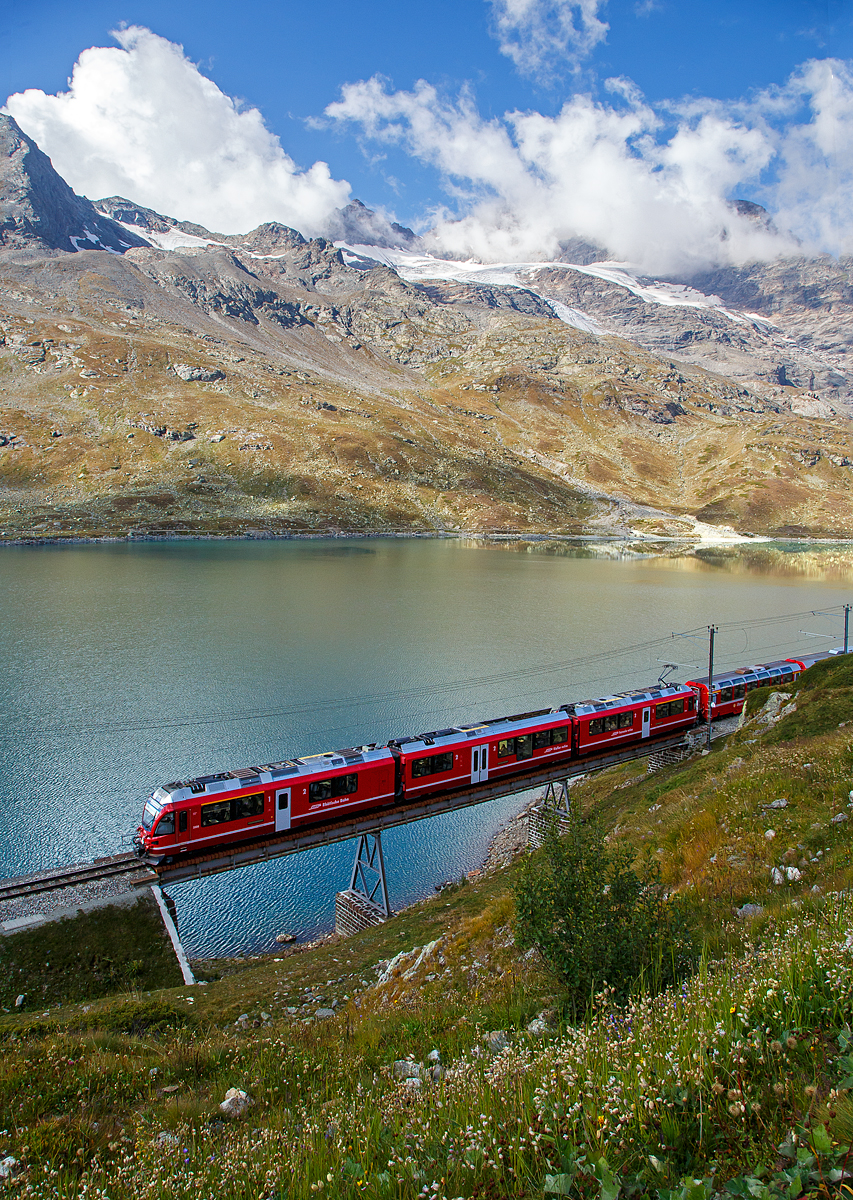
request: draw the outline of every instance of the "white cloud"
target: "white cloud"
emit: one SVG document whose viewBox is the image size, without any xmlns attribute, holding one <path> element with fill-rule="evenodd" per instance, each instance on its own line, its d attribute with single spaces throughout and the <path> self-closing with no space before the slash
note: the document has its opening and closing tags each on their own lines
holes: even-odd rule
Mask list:
<svg viewBox="0 0 853 1200">
<path fill-rule="evenodd" d="M 782 88 L 766 92 L 756 102 L 772 124 L 778 155 L 778 176 L 766 195 L 777 211 L 779 222 L 793 229 L 809 245 L 837 254 L 853 254 L 853 71 L 849 62 L 828 59 L 810 61 L 802 65 Z"/>
<path fill-rule="evenodd" d="M 490 0 L 501 52 L 510 57 L 521 72 L 547 81 L 563 66 L 574 68 L 606 37 L 609 27 L 598 15 L 604 0 Z"/>
<path fill-rule="evenodd" d="M 327 164 L 318 161 L 306 171 L 299 170 L 255 108 L 242 108 L 199 71 L 178 46 L 142 27 L 132 27 L 113 34 L 121 48 L 96 47 L 85 50 L 76 62 L 68 91 L 52 96 L 34 88 L 8 97 L 7 110 L 50 157 L 59 173 L 78 191 L 95 199 L 118 194 L 174 217 L 191 220 L 223 233 L 244 232 L 265 221 L 278 220 L 310 235 L 322 232 L 332 210 L 348 202 L 350 185 L 332 178 Z"/>
<path fill-rule="evenodd" d="M 326 110 L 332 119 L 357 125 L 370 139 L 399 145 L 444 173 L 457 212 L 441 214 L 430 237 L 439 251 L 498 262 L 557 255 L 561 243 L 576 236 L 607 247 L 613 255 L 654 273 L 680 272 L 718 262 L 739 262 L 797 252 L 797 238 L 807 250 L 826 249 L 836 253 L 853 251 L 853 76 L 847 64 L 827 61 L 806 63 L 784 86 L 737 104 L 701 99 L 652 107 L 628 80 L 609 80 L 613 102 L 603 103 L 575 94 L 553 118 L 536 112 L 511 112 L 498 119 L 482 120 L 469 93 L 450 101 L 423 80 L 411 92 L 391 92 L 378 77 L 344 87 L 341 99 Z M 744 195 L 762 200 L 774 215 L 779 232 L 732 211 L 731 198 Z"/>
</svg>

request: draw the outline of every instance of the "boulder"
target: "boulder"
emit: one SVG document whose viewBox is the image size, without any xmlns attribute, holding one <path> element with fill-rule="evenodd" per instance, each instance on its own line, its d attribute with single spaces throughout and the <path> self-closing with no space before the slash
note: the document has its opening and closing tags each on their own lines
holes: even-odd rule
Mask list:
<svg viewBox="0 0 853 1200">
<path fill-rule="evenodd" d="M 327 1020 L 332 1018 L 336 1015 L 334 1009 L 325 1007 L 320 1007 L 315 1012 L 315 1018 L 319 1020 Z"/>
<path fill-rule="evenodd" d="M 493 1056 L 497 1056 L 510 1045 L 506 1031 L 500 1030 L 487 1032 L 484 1042 L 487 1051 Z"/>
<path fill-rule="evenodd" d="M 237 1118 L 243 1115 L 248 1109 L 252 1102 L 247 1093 L 240 1089 L 232 1088 L 227 1091 L 224 1099 L 219 1106 L 221 1112 L 228 1117 L 233 1118 Z"/>
<path fill-rule="evenodd" d="M 173 364 L 172 369 L 179 378 L 186 382 L 214 382 L 225 378 L 224 372 L 216 368 L 206 368 L 183 363 Z"/>
</svg>

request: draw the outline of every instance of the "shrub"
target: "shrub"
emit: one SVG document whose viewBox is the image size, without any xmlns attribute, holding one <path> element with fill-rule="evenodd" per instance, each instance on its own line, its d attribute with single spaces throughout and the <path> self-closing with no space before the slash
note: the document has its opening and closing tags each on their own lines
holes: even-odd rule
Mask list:
<svg viewBox="0 0 853 1200">
<path fill-rule="evenodd" d="M 555 821 L 548 832 L 541 851 L 525 863 L 515 888 L 516 942 L 523 950 L 535 946 L 552 972 L 566 985 L 573 1008 L 581 1010 L 606 982 L 622 1001 L 640 981 L 647 990 L 657 991 L 690 973 L 696 959 L 694 937 L 682 907 L 665 892 L 656 863 L 645 864 L 638 874 L 632 866 L 636 854 L 632 847 L 607 845 L 599 828 L 584 824 L 575 813 L 561 836 Z"/>
</svg>

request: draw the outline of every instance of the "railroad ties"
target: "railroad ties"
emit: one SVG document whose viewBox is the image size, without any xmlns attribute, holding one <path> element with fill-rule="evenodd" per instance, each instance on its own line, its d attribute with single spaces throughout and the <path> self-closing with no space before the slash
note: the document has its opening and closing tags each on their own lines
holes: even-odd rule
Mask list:
<svg viewBox="0 0 853 1200">
<path fill-rule="evenodd" d="M 95 905 L 101 902 L 114 902 L 116 895 L 129 894 L 135 897 L 140 886 L 157 882 L 157 875 L 131 852 L 84 863 L 47 870 L 0 881 L 0 932 L 10 933 L 55 919 L 57 912 L 67 913 L 82 904 Z"/>
</svg>

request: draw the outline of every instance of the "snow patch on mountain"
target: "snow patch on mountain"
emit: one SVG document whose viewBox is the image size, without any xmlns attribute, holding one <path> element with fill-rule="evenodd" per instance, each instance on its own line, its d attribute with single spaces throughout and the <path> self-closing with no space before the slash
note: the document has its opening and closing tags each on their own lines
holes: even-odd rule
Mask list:
<svg viewBox="0 0 853 1200">
<path fill-rule="evenodd" d="M 650 280 L 634 273 L 627 262 L 601 262 L 583 266 L 558 262 L 525 262 L 484 264 L 471 260 L 446 260 L 392 248 L 336 242 L 336 246 L 340 249 L 349 265 L 357 266 L 368 261 L 380 262 L 393 269 L 406 281 L 416 283 L 439 280 L 462 283 L 519 287 L 533 292 L 549 303 L 558 317 L 566 323 L 584 331 L 599 334 L 606 330 L 589 315 L 560 303 L 532 283 L 529 276 L 544 269 L 553 269 L 596 277 L 624 288 L 647 303 L 664 306 L 712 309 L 740 326 L 756 322 L 769 326 L 773 323 L 756 314 L 736 312 L 727 308 L 719 297 L 705 294 L 687 285 Z"/>
<path fill-rule="evenodd" d="M 132 233 L 138 238 L 142 238 L 148 242 L 154 247 L 166 251 L 174 251 L 185 248 L 201 248 L 211 245 L 218 245 L 223 244 L 211 239 L 207 239 L 190 234 L 176 228 L 163 232 L 150 229 L 142 230 L 137 226 L 113 219 L 114 223 Z"/>
</svg>

